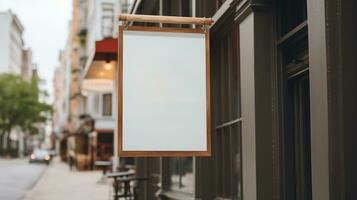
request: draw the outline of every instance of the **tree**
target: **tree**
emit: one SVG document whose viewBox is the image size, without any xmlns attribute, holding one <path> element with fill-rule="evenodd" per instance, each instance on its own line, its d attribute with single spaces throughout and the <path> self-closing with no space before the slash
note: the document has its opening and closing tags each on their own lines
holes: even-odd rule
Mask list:
<svg viewBox="0 0 357 200">
<path fill-rule="evenodd" d="M 34 78 L 29 81 L 25 80 L 20 76 L 11 74 L 0 74 L 0 130 L 1 138 L 7 140 L 7 143 L 10 144 L 10 133 L 12 129 L 16 127 L 20 128 L 23 132 L 31 134 L 38 134 L 38 124 L 45 123 L 49 119 L 51 110 L 51 106 L 39 100 L 41 95 L 45 95 L 46 93 L 40 90 L 38 84 L 39 81 L 38 78 Z M 10 151 L 10 145 L 7 145 L 7 150 Z M 6 138 L 3 137 L 6 135 Z"/>
</svg>

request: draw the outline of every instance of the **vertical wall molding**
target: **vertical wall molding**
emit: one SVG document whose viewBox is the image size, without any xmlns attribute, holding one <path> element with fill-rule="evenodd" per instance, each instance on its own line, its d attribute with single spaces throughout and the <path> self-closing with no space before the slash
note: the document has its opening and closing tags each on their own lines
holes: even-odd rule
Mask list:
<svg viewBox="0 0 357 200">
<path fill-rule="evenodd" d="M 240 20 L 240 53 L 241 79 L 242 139 L 242 162 L 243 184 L 243 198 L 250 200 L 268 200 L 274 198 L 273 155 L 273 137 L 272 128 L 273 120 L 272 97 L 273 93 L 271 84 L 272 57 L 271 45 L 272 37 L 272 27 L 271 12 L 262 5 L 259 5 L 259 9 L 255 9 L 255 4 L 251 4 L 251 8 L 247 9 L 248 13 L 240 16 L 246 16 Z"/>
<path fill-rule="evenodd" d="M 313 200 L 330 200 L 329 189 L 329 152 L 328 107 L 327 81 L 326 52 L 325 5 L 324 1 L 307 0 L 308 20 L 309 52 L 310 76 L 310 97 L 311 119 L 311 150 L 312 182 Z"/>
<path fill-rule="evenodd" d="M 243 118 L 242 125 L 242 170 L 243 174 L 242 178 L 243 182 L 243 199 L 255 200 L 257 199 L 256 176 L 256 146 L 255 139 L 256 141 L 255 132 L 256 132 L 255 128 L 256 124 L 255 119 L 255 108 L 254 104 L 255 100 L 254 83 L 254 33 L 254 14 L 252 13 L 240 23 L 240 48 L 241 56 L 240 62 L 241 70 L 241 85 L 242 117 Z"/>
</svg>

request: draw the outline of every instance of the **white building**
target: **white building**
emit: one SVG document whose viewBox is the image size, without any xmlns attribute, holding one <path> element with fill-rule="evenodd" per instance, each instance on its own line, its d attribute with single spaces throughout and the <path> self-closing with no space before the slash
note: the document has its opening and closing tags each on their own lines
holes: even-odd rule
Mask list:
<svg viewBox="0 0 357 200">
<path fill-rule="evenodd" d="M 56 135 L 60 135 L 62 132 L 67 130 L 67 124 L 69 115 L 70 99 L 70 85 L 71 77 L 70 79 L 71 69 L 71 52 L 70 39 L 67 40 L 66 48 L 59 53 L 59 66 L 55 69 L 53 83 L 53 93 L 54 97 L 53 108 L 54 112 L 53 113 L 53 131 Z"/>
<path fill-rule="evenodd" d="M 22 76 L 26 80 L 30 80 L 33 74 L 32 52 L 30 48 L 24 48 L 23 34 L 24 28 L 22 24 L 16 15 L 10 10 L 6 11 L 0 11 L 0 16 L 0 73 L 9 73 L 18 75 Z M 19 128 L 15 128 L 11 131 L 10 138 L 14 141 L 19 141 L 19 156 L 21 156 L 26 152 L 25 145 L 27 141 L 26 136 Z M 4 146 L 10 145 L 5 142 L 4 141 Z"/>
<path fill-rule="evenodd" d="M 54 77 L 53 82 L 53 93 L 54 97 L 53 108 L 54 112 L 53 113 L 53 132 L 58 135 L 59 134 L 67 128 L 67 124 L 69 105 L 69 97 L 70 93 L 69 90 L 69 78 L 70 68 L 67 63 L 65 57 L 66 56 L 65 51 L 61 51 L 59 56 L 60 66 L 55 69 Z"/>
<path fill-rule="evenodd" d="M 107 38 L 114 38 L 116 34 L 117 27 L 115 21 L 120 9 L 120 4 L 118 0 L 88 0 L 87 25 L 86 24 L 87 29 L 86 52 L 88 58 L 87 63 L 91 61 L 91 57 L 94 53 L 96 49 L 96 41 L 100 41 Z M 112 115 L 113 113 L 113 108 L 112 104 L 113 100 L 113 88 L 108 88 L 104 90 L 87 90 L 84 87 L 84 93 L 86 96 L 86 102 L 85 109 L 86 113 L 91 115 L 95 120 L 95 128 L 98 132 L 103 131 L 113 131 L 114 129 L 115 121 Z"/>
<path fill-rule="evenodd" d="M 65 49 L 60 53 L 59 66 L 55 71 L 54 80 L 54 103 L 53 130 L 61 139 L 61 155 L 78 159 L 83 156 L 92 158 L 86 160 L 109 159 L 113 154 L 114 148 L 115 114 L 115 110 L 113 90 L 115 59 L 94 60 L 94 56 L 98 47 L 98 43 L 116 40 L 117 28 L 117 18 L 120 12 L 129 8 L 128 4 L 129 0 L 73 0 L 73 13 L 67 41 Z M 107 75 L 113 76 L 110 79 L 102 77 L 102 80 L 89 80 L 85 77 L 91 65 L 97 65 L 102 71 L 105 67 Z M 84 133 L 83 128 L 83 119 L 90 116 L 95 122 L 94 131 L 88 134 L 89 140 L 83 140 L 85 134 L 78 138 L 78 134 Z M 77 159 L 77 164 L 82 162 Z M 89 145 L 82 145 L 87 142 Z"/>
<path fill-rule="evenodd" d="M 32 62 L 32 50 L 29 48 L 25 49 L 23 49 L 22 54 L 22 61 L 21 72 L 21 76 L 26 80 L 30 80 L 33 74 L 34 66 L 34 64 Z"/>
<path fill-rule="evenodd" d="M 8 73 L 21 74 L 23 51 L 24 44 L 22 36 L 24 30 L 23 26 L 15 14 L 9 10 L 4 12 L 0 12 L 0 46 L 1 44 L 0 53 L 0 73 Z"/>
</svg>

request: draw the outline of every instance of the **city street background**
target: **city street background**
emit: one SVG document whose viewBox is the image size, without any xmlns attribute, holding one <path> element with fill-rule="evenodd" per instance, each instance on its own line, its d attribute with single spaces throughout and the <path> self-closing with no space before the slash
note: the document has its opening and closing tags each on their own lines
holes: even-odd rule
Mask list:
<svg viewBox="0 0 357 200">
<path fill-rule="evenodd" d="M 122 200 L 126 198 L 138 200 L 279 200 L 357 200 L 357 125 L 356 121 L 357 111 L 357 0 L 281 0 L 273 1 L 251 0 L 0 0 L 0 200 Z M 177 42 L 167 46 L 163 36 L 168 34 L 167 41 L 193 37 L 198 38 L 200 42 Z M 202 144 L 206 151 L 185 149 L 191 143 Z M 130 139 L 136 148 L 127 148 L 127 127 L 133 130 Z M 175 144 L 180 142 L 172 134 L 186 136 L 181 141 L 183 149 L 175 149 Z M 190 45 L 201 46 L 200 62 L 193 65 L 198 50 Z M 201 100 L 185 98 L 183 94 L 198 94 Z M 202 114 L 197 122 L 186 116 L 195 117 L 198 109 Z M 139 92 L 130 88 L 130 84 L 138 86 Z M 192 85 L 201 85 L 197 92 Z M 163 146 L 173 148 L 165 152 Z M 152 136 L 161 132 L 161 138 Z M 150 142 L 151 150 L 144 146 Z M 130 37 L 134 44 L 126 42 Z M 175 53 L 179 49 L 186 54 Z M 156 53 L 162 46 L 163 52 Z M 129 36 L 130 31 L 138 32 Z M 189 107 L 181 109 L 181 104 Z M 172 107 L 178 112 L 169 111 Z"/>
</svg>

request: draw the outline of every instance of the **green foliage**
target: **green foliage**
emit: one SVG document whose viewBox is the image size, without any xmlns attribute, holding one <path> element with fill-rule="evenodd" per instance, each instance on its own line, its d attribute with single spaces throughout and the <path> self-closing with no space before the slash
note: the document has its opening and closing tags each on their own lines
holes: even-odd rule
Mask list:
<svg viewBox="0 0 357 200">
<path fill-rule="evenodd" d="M 0 134 L 6 133 L 10 132 L 12 128 L 16 127 L 20 127 L 24 132 L 31 134 L 38 134 L 38 124 L 44 123 L 50 118 L 51 114 L 51 106 L 45 103 L 38 101 L 40 97 L 47 94 L 39 89 L 38 84 L 39 80 L 36 78 L 34 78 L 30 81 L 25 80 L 21 77 L 16 75 L 8 74 L 1 74 L 0 77 Z"/>
</svg>

